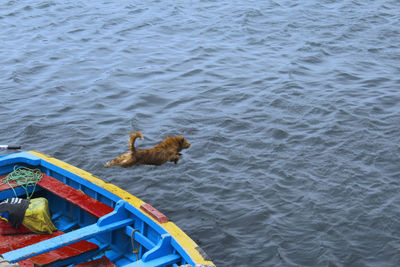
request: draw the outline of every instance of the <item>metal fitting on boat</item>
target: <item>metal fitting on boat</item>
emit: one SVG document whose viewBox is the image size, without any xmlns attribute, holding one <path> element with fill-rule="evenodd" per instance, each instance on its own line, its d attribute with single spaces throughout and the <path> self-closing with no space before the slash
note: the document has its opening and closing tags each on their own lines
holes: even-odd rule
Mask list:
<svg viewBox="0 0 400 267">
<path fill-rule="evenodd" d="M 2 259 L 4 258 L 0 256 L 0 267 L 19 267 L 20 265 L 18 263 L 14 264 L 9 262 L 9 261 Z"/>
</svg>

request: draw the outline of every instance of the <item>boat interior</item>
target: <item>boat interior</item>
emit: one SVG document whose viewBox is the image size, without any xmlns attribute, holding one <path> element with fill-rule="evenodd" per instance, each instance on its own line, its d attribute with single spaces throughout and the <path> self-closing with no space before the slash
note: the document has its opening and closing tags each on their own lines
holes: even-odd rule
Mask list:
<svg viewBox="0 0 400 267">
<path fill-rule="evenodd" d="M 177 266 L 188 264 L 181 255 L 185 252 L 178 246 L 174 245 L 174 239 L 161 227 L 157 223 L 153 223 L 149 218 L 137 209 L 108 191 L 84 179 L 61 168 L 52 169 L 42 166 L 33 166 L 26 163 L 19 163 L 22 167 L 39 168 L 43 175 L 41 181 L 34 186 L 23 187 L 23 186 L 3 184 L 0 187 L 0 201 L 17 196 L 21 198 L 26 198 L 27 194 L 33 194 L 33 198 L 43 197 L 48 200 L 52 223 L 58 230 L 51 234 L 40 234 L 32 233 L 23 229 L 14 229 L 8 224 L 0 220 L 0 254 L 10 262 L 17 262 L 22 266 L 130 266 Z M 13 171 L 15 164 L 11 163 L 0 168 L 0 179 L 6 178 L 7 174 Z"/>
</svg>

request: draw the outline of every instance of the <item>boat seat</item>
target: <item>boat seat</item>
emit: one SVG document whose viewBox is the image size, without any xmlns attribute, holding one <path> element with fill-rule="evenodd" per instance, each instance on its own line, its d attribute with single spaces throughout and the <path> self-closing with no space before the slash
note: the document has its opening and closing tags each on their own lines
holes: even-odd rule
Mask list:
<svg viewBox="0 0 400 267">
<path fill-rule="evenodd" d="M 14 187 L 13 188 L 12 190 L 9 185 L 6 183 L 0 185 L 1 198 L 0 200 L 4 200 L 8 198 L 12 198 L 13 197 L 26 195 L 26 193 L 25 189 L 21 186 L 17 185 L 17 184 L 13 182 L 10 184 Z M 28 192 L 31 194 L 34 188 L 33 186 L 28 186 Z M 8 175 L 1 175 L 0 178 L 1 180 L 7 176 Z M 36 190 L 38 189 L 37 187 Z"/>
<path fill-rule="evenodd" d="M 95 217 L 99 218 L 113 211 L 113 208 L 91 197 L 83 192 L 68 185 L 50 176 L 43 174 L 43 178 L 38 184 L 36 190 L 45 189 L 62 198 L 78 206 Z M 94 252 L 99 249 L 98 245 L 84 240 L 53 250 L 18 262 L 23 266 L 45 266 L 65 261 L 67 262 L 72 258 L 77 257 L 84 258 L 88 255 L 93 256 L 90 252 Z M 61 231 L 57 231 L 50 235 L 41 235 L 32 233 L 12 235 L 0 235 L 0 254 L 2 254 L 44 241 L 65 234 Z M 0 186 L 0 191 L 5 198 L 14 197 L 14 193 L 7 183 Z M 25 190 L 20 186 L 13 184 L 14 191 L 20 196 L 25 194 Z M 6 177 L 3 174 L 0 178 Z"/>
<path fill-rule="evenodd" d="M 74 188 L 60 181 L 53 177 L 44 174 L 41 180 L 38 184 L 39 187 L 49 191 L 58 196 L 78 206 L 90 214 L 98 218 L 99 218 L 113 211 L 115 209 L 91 197 L 80 190 Z M 0 186 L 0 192 L 7 191 L 8 194 L 3 194 L 3 198 L 15 197 L 14 193 L 7 183 Z M 14 189 L 19 196 L 25 194 L 25 190 L 21 187 L 15 184 L 12 184 Z M 3 174 L 0 179 L 6 177 Z"/>
<path fill-rule="evenodd" d="M 80 190 L 74 188 L 50 176 L 43 174 L 43 178 L 37 185 L 45 189 L 66 200 L 78 206 L 90 214 L 98 218 L 99 218 L 113 211 L 115 209 L 91 197 Z"/>
<path fill-rule="evenodd" d="M 25 266 L 29 267 L 38 266 L 46 266 L 56 262 L 60 263 L 64 261 L 68 261 L 75 257 L 84 257 L 83 254 L 88 254 L 91 252 L 96 251 L 99 247 L 95 244 L 84 240 L 79 242 L 71 244 L 67 246 L 23 260 L 19 262 L 20 266 Z M 65 233 L 61 231 L 57 231 L 50 235 L 43 235 L 31 233 L 32 234 L 6 235 L 0 235 L 0 254 L 2 254 L 46 240 L 54 237 L 59 236 Z"/>
<path fill-rule="evenodd" d="M 55 236 L 50 235 L 51 239 L 37 240 L 28 245 L 24 245 L 21 247 L 17 246 L 10 251 L 2 254 L 2 258 L 10 262 L 19 262 L 29 258 L 31 259 L 37 256 L 40 257 L 45 253 L 56 251 L 59 249 L 63 250 L 71 246 L 75 246 L 81 242 L 87 240 L 100 234 L 110 232 L 117 229 L 123 228 L 134 223 L 134 218 L 129 218 L 129 214 L 126 209 L 127 202 L 122 200 L 117 203 L 116 208 L 113 212 L 102 217 L 95 223 L 73 231 Z M 97 249 L 97 245 L 93 244 Z M 7 235 L 2 237 L 7 238 Z"/>
</svg>

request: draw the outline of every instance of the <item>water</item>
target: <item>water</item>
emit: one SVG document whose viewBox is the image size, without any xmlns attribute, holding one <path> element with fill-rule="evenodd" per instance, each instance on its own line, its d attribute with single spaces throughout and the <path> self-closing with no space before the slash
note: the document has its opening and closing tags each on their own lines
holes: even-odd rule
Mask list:
<svg viewBox="0 0 400 267">
<path fill-rule="evenodd" d="M 0 84 L 1 100 L 0 113 L 1 129 L 0 144 L 19 144 L 26 150 L 38 150 L 75 165 L 121 187 L 161 210 L 200 245 L 218 266 L 398 266 L 400 262 L 400 144 L 400 1 L 334 1 L 170 1 L 7 1 L 0 5 Z M 128 169 L 102 167 L 105 162 L 127 150 L 128 131 L 140 130 L 146 139 L 137 142 L 138 148 L 150 147 L 169 135 L 184 135 L 192 144 L 177 165 L 170 163 L 159 167 L 141 166 Z"/>
</svg>

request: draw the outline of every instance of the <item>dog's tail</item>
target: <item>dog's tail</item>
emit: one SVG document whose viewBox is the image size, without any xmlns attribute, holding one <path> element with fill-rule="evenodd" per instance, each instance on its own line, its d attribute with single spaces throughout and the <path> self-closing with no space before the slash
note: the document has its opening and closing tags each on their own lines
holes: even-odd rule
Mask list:
<svg viewBox="0 0 400 267">
<path fill-rule="evenodd" d="M 130 133 L 129 147 L 130 153 L 134 154 L 136 152 L 134 144 L 137 137 L 138 138 L 143 139 L 143 137 L 141 133 L 137 131 L 135 134 L 134 134 L 130 132 L 129 135 Z"/>
</svg>

